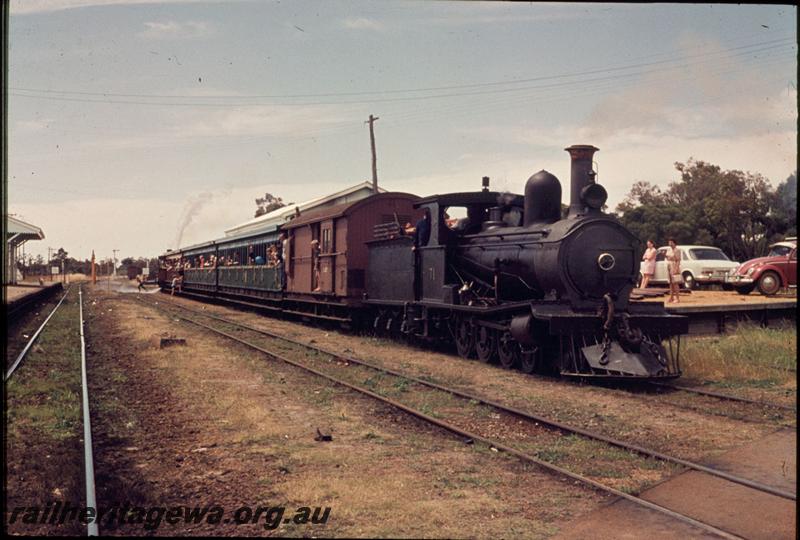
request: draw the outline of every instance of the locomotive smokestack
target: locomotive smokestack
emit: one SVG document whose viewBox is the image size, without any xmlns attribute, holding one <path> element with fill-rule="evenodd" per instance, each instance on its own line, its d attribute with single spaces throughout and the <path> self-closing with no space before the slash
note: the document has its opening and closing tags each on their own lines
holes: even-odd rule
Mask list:
<svg viewBox="0 0 800 540">
<path fill-rule="evenodd" d="M 584 188 L 594 183 L 594 178 L 595 174 L 592 168 L 593 158 L 593 154 L 600 149 L 590 145 L 574 145 L 564 149 L 570 153 L 571 163 L 570 203 L 568 216 L 571 217 L 581 212 L 586 205 L 581 196 Z"/>
</svg>

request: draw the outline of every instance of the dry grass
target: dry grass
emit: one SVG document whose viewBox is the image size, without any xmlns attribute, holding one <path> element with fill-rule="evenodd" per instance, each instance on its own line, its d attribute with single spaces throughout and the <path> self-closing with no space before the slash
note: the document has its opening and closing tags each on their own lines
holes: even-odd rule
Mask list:
<svg viewBox="0 0 800 540">
<path fill-rule="evenodd" d="M 55 501 L 79 504 L 84 498 L 82 466 L 83 461 L 82 434 L 79 326 L 78 321 L 77 291 L 73 291 L 49 322 L 28 354 L 6 385 L 5 430 L 7 511 L 18 506 L 43 506 Z M 79 523 L 72 523 L 62 526 L 23 524 L 18 521 L 8 527 L 13 534 L 80 534 L 83 530 Z"/>
<path fill-rule="evenodd" d="M 712 381 L 723 386 L 739 386 L 763 388 L 773 387 L 796 388 L 797 350 L 796 326 L 787 324 L 779 327 L 763 328 L 753 324 L 742 324 L 731 334 L 709 337 L 694 337 L 686 339 L 681 351 L 682 357 L 681 362 L 686 378 L 704 381 Z"/>
<path fill-rule="evenodd" d="M 125 321 L 119 330 L 137 353 L 137 367 L 151 371 L 160 384 L 170 385 L 173 398 L 170 409 L 179 408 L 199 419 L 199 441 L 219 442 L 219 446 L 199 455 L 208 460 L 228 456 L 223 468 L 236 470 L 236 483 L 212 490 L 214 498 L 236 497 L 293 508 L 307 505 L 332 507 L 331 518 L 326 526 L 312 529 L 285 523 L 274 534 L 293 536 L 472 538 L 507 537 L 545 538 L 555 534 L 563 523 L 602 501 L 604 497 L 521 464 L 517 459 L 463 442 L 376 403 L 235 344 L 209 335 L 203 330 L 168 319 L 129 301 L 115 301 L 112 313 L 104 309 L 102 317 Z M 145 346 L 154 331 L 170 331 L 187 338 L 187 346 L 161 350 Z M 333 435 L 333 441 L 321 444 L 313 439 L 317 427 Z M 222 469 L 223 465 L 210 462 L 206 468 Z M 258 460 L 266 460 L 266 466 L 252 466 Z M 537 493 L 536 499 L 519 495 Z M 147 444 L 130 442 L 145 449 Z M 253 534 L 242 529 L 237 534 Z"/>
</svg>

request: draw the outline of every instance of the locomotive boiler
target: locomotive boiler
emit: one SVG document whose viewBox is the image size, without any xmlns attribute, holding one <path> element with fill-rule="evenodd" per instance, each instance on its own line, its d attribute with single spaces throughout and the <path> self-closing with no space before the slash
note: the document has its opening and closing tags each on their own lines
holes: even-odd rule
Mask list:
<svg viewBox="0 0 800 540">
<path fill-rule="evenodd" d="M 594 146 L 578 145 L 567 148 L 571 158 L 570 205 L 562 217 L 560 180 L 546 171 L 535 173 L 526 183 L 524 197 L 487 191 L 427 197 L 415 203 L 430 216 L 432 233 L 428 243 L 405 255 L 407 267 L 416 268 L 412 287 L 405 276 L 393 281 L 391 271 L 408 248 L 395 240 L 371 243 L 367 301 L 376 307 L 375 327 L 388 329 L 397 324 L 402 332 L 423 337 L 452 337 L 460 355 L 528 371 L 553 369 L 563 375 L 612 378 L 665 378 L 679 376 L 678 352 L 679 336 L 687 331 L 686 318 L 668 314 L 661 305 L 633 304 L 628 300 L 638 274 L 639 242 L 614 216 L 602 211 L 608 195 L 593 172 Z M 462 219 L 450 218 L 456 208 Z"/>
</svg>

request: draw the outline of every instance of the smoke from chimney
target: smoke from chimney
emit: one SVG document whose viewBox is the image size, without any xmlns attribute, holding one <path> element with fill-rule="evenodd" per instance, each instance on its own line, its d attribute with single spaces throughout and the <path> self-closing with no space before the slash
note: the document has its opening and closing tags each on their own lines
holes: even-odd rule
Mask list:
<svg viewBox="0 0 800 540">
<path fill-rule="evenodd" d="M 205 205 L 211 201 L 216 196 L 211 192 L 202 192 L 189 198 L 186 202 L 178 222 L 177 232 L 173 246 L 180 249 L 182 239 L 185 231 Z"/>
</svg>

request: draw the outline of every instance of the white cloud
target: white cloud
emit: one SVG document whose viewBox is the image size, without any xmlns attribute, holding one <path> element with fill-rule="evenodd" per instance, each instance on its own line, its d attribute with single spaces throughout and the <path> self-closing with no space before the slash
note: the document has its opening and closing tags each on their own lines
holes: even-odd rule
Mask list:
<svg viewBox="0 0 800 540">
<path fill-rule="evenodd" d="M 167 39 L 183 39 L 203 37 L 211 33 L 212 28 L 207 22 L 199 21 L 175 22 L 177 21 L 167 21 L 165 22 L 144 22 L 146 29 L 138 34 L 139 38 L 152 40 Z"/>
<path fill-rule="evenodd" d="M 351 17 L 344 20 L 343 25 L 345 28 L 357 30 L 366 30 L 381 31 L 384 29 L 384 25 L 380 22 L 373 19 L 362 17 L 355 18 Z"/>
<path fill-rule="evenodd" d="M 753 58 L 732 56 L 719 44 L 712 44 L 706 38 L 701 48 L 696 37 L 684 37 L 681 41 L 686 64 L 652 71 L 634 83 L 620 86 L 618 91 L 600 100 L 584 123 L 585 134 L 594 140 L 603 140 L 619 132 L 647 134 L 669 133 L 693 138 L 718 135 L 723 132 L 732 137 L 776 130 L 795 130 L 797 115 L 796 89 L 777 93 L 765 81 L 763 63 L 749 63 Z M 691 55 L 702 49 L 709 57 L 700 61 L 692 60 Z M 783 52 L 773 57 L 767 56 L 765 60 L 779 60 Z"/>
</svg>

